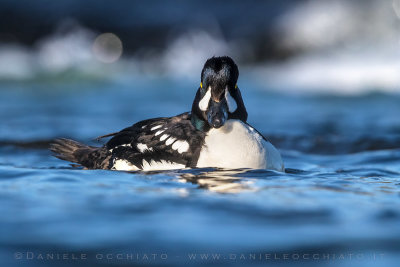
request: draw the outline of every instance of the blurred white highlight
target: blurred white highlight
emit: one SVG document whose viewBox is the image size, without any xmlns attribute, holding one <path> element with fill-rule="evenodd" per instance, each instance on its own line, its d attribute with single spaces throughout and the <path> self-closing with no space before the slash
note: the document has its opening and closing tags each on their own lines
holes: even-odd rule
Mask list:
<svg viewBox="0 0 400 267">
<path fill-rule="evenodd" d="M 215 37 L 204 31 L 193 31 L 179 37 L 171 43 L 164 53 L 163 58 L 164 67 L 172 76 L 191 78 L 197 77 L 199 78 L 201 70 L 205 61 L 212 56 L 229 55 L 232 50 L 230 46 L 221 38 L 217 36 Z"/>
<path fill-rule="evenodd" d="M 400 20 L 400 0 L 393 0 L 393 8 L 395 13 Z"/>
<path fill-rule="evenodd" d="M 372 91 L 400 92 L 400 58 L 398 20 L 400 12 L 400 0 L 388 1 L 364 1 L 369 3 L 361 6 L 362 1 L 330 0 L 310 0 L 300 3 L 277 20 L 276 30 L 281 33 L 281 41 L 284 47 L 298 55 L 286 61 L 274 64 L 270 63 L 260 67 L 256 77 L 268 88 L 272 87 L 281 91 L 338 94 L 357 94 Z"/>
<path fill-rule="evenodd" d="M 281 64 L 264 66 L 260 68 L 256 79 L 267 87 L 294 93 L 315 93 L 338 94 L 350 95 L 363 93 L 376 90 L 388 92 L 400 92 L 400 66 L 399 61 L 400 57 L 400 53 L 393 54 L 371 56 L 371 51 L 366 52 L 366 53 L 329 56 L 311 55 L 298 58 Z"/>
<path fill-rule="evenodd" d="M 354 11 L 350 3 L 342 1 L 310 1 L 300 4 L 281 17 L 278 21 L 276 26 L 279 32 L 283 32 L 283 41 L 282 45 L 287 48 L 294 49 L 298 48 L 302 49 L 307 48 L 313 48 L 330 45 L 344 39 L 353 32 L 354 24 L 349 22 L 354 15 Z"/>
<path fill-rule="evenodd" d="M 33 64 L 31 56 L 28 50 L 18 45 L 0 45 L 0 79 L 27 79 L 33 76 L 31 69 L 32 64 Z"/>
<path fill-rule="evenodd" d="M 95 40 L 93 44 L 93 52 L 96 59 L 104 63 L 112 63 L 116 61 L 121 57 L 123 50 L 122 42 L 118 36 L 112 33 L 103 33 L 98 36 Z"/>
<path fill-rule="evenodd" d="M 60 72 L 69 69 L 79 67 L 90 62 L 92 58 L 90 49 L 91 41 L 94 37 L 94 34 L 90 31 L 78 25 L 74 25 L 74 27 L 66 32 L 63 29 L 64 25 L 61 25 L 59 31 L 52 35 L 45 38 L 38 43 L 39 50 L 38 53 L 38 63 L 43 70 L 51 72 Z"/>
<path fill-rule="evenodd" d="M 398 19 L 392 10 L 399 16 L 400 0 L 394 0 L 392 5 L 387 1 L 365 1 L 369 4 L 361 5 L 364 1 L 326 0 L 310 0 L 305 2 L 300 3 L 284 15 L 279 18 L 275 26 L 277 31 L 281 32 L 282 42 L 283 46 L 289 49 L 303 51 L 332 48 L 334 46 L 339 46 L 345 48 L 357 46 L 360 47 L 374 47 L 383 43 L 393 42 L 398 37 Z"/>
</svg>

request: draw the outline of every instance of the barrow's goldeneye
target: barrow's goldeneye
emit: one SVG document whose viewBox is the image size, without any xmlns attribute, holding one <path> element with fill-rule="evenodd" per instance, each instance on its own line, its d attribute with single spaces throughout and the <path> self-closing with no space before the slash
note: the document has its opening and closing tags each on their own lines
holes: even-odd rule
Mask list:
<svg viewBox="0 0 400 267">
<path fill-rule="evenodd" d="M 230 57 L 223 57 L 213 57 L 207 60 L 201 72 L 201 82 L 194 99 L 191 112 L 184 113 L 173 117 L 164 117 L 145 120 L 135 124 L 118 132 L 99 137 L 112 137 L 104 146 L 100 147 L 89 146 L 69 139 L 57 139 L 50 148 L 58 158 L 79 164 L 89 169 L 105 169 L 130 171 L 139 170 L 156 170 L 177 169 L 191 167 L 214 167 L 234 169 L 238 168 L 271 169 L 284 172 L 284 166 L 280 154 L 274 146 L 269 142 L 256 130 L 247 123 L 247 113 L 237 83 L 239 74 L 238 67 Z"/>
</svg>

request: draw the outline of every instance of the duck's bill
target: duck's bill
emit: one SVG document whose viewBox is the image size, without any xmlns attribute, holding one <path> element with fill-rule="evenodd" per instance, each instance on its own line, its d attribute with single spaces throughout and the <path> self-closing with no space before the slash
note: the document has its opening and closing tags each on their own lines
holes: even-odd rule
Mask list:
<svg viewBox="0 0 400 267">
<path fill-rule="evenodd" d="M 222 127 L 225 123 L 227 119 L 228 115 L 228 108 L 227 104 L 225 100 L 218 102 L 211 100 L 208 107 L 207 114 L 207 119 L 210 126 L 214 128 L 218 128 Z"/>
</svg>

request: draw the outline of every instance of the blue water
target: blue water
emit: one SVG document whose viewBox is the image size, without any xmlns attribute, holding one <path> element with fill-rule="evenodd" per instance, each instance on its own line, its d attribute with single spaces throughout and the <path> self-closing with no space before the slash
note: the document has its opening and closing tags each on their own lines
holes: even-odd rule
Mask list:
<svg viewBox="0 0 400 267">
<path fill-rule="evenodd" d="M 280 149 L 287 169 L 286 173 L 263 170 L 231 170 L 201 169 L 146 173 L 97 170 L 84 170 L 72 167 L 66 162 L 53 158 L 47 149 L 50 140 L 57 137 L 68 137 L 94 145 L 102 145 L 92 140 L 100 135 L 116 131 L 143 119 L 159 116 L 171 116 L 190 109 L 197 84 L 191 81 L 149 77 L 128 77 L 114 80 L 91 80 L 63 82 L 50 80 L 0 84 L 0 266 L 78 266 L 110 265 L 114 266 L 161 265 L 175 266 L 188 263 L 195 265 L 262 265 L 271 264 L 315 266 L 397 266 L 400 255 L 400 96 L 375 93 L 357 96 L 288 95 L 266 90 L 265 86 L 244 80 L 239 83 L 249 114 L 249 123 L 253 125 Z M 217 255 L 221 258 L 205 258 Z"/>
</svg>

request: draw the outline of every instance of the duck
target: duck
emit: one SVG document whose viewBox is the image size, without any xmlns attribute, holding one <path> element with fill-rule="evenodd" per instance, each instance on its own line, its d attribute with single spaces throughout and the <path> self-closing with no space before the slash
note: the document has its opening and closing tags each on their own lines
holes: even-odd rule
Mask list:
<svg viewBox="0 0 400 267">
<path fill-rule="evenodd" d="M 62 138 L 57 139 L 49 146 L 55 157 L 73 163 L 86 169 L 103 169 L 123 171 L 156 171 L 189 168 L 204 168 L 209 167 L 227 169 L 266 169 L 284 172 L 284 163 L 279 152 L 264 136 L 247 122 L 248 115 L 237 83 L 239 76 L 239 70 L 233 59 L 227 56 L 213 57 L 206 60 L 201 72 L 201 80 L 193 101 L 191 111 L 171 117 L 160 117 L 140 121 L 120 131 L 98 137 L 98 139 L 111 138 L 101 147 L 90 146 L 70 139 Z"/>
</svg>

